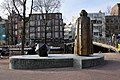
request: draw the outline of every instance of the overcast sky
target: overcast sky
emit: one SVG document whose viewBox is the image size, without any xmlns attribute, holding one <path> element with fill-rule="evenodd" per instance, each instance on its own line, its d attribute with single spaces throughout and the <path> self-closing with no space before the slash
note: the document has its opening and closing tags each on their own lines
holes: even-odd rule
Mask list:
<svg viewBox="0 0 120 80">
<path fill-rule="evenodd" d="M 117 3 L 120 3 L 120 0 L 61 0 L 62 2 L 62 3 L 60 10 L 61 14 L 62 13 L 64 21 L 65 22 L 69 23 L 71 21 L 72 17 L 72 16 L 76 16 L 79 15 L 80 11 L 83 9 L 84 9 L 89 13 L 99 12 L 101 9 L 102 12 L 106 12 L 107 11 L 107 7 L 111 6 L 111 7 Z M 3 12 L 0 12 L 0 16 L 4 17 L 4 16 Z M 0 4 L 2 1 L 4 0 L 0 0 Z"/>
</svg>

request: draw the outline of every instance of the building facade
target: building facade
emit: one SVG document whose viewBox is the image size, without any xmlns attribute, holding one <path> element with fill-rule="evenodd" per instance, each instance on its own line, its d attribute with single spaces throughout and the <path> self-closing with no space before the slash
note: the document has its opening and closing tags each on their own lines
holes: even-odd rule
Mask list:
<svg viewBox="0 0 120 80">
<path fill-rule="evenodd" d="M 90 16 L 92 27 L 93 25 L 92 29 L 93 27 L 93 37 L 100 37 L 105 38 L 105 13 L 102 13 L 100 10 L 99 13 L 88 13 L 89 18 Z"/>
<path fill-rule="evenodd" d="M 12 12 L 8 17 L 7 27 L 8 35 L 8 44 L 13 45 L 14 45 L 18 44 L 22 42 L 22 38 L 21 40 L 22 36 L 23 25 L 23 21 L 20 16 L 13 11 Z M 26 38 L 25 43 L 29 41 L 29 24 L 27 21 L 25 28 L 26 35 L 25 36 L 25 40 Z M 26 20 L 28 19 L 27 17 Z"/>
<path fill-rule="evenodd" d="M 12 12 L 8 17 L 8 28 L 7 26 L 8 34 L 8 41 L 10 42 L 7 42 L 11 45 L 14 45 L 20 42 L 21 38 L 22 26 L 22 21 L 18 14 L 16 14 L 13 10 L 13 14 Z"/>
<path fill-rule="evenodd" d="M 74 42 L 75 30 L 75 26 L 72 24 L 67 24 L 69 25 L 65 25 L 64 28 L 64 39 L 65 43 L 70 43 Z"/>
<path fill-rule="evenodd" d="M 63 47 L 64 39 L 64 29 L 63 24 L 62 13 L 47 13 L 49 14 L 44 13 L 42 14 L 29 14 L 31 15 L 29 23 L 29 39 L 31 40 L 35 40 L 35 42 L 40 43 L 45 43 L 45 37 L 46 39 L 46 43 L 51 46 L 58 46 Z"/>
<path fill-rule="evenodd" d="M 120 33 L 120 16 L 114 16 L 116 15 L 112 16 L 107 16 L 105 17 L 106 21 L 106 34 L 109 36 L 113 35 L 111 34 L 116 34 L 116 35 Z"/>
<path fill-rule="evenodd" d="M 118 3 L 112 7 L 111 11 L 111 15 L 116 15 L 120 16 L 120 3 Z"/>
<path fill-rule="evenodd" d="M 120 3 L 118 3 L 114 5 L 111 10 L 111 15 L 105 17 L 106 21 L 106 30 L 107 36 L 110 36 L 110 38 L 113 34 L 117 36 L 120 32 Z"/>
<path fill-rule="evenodd" d="M 5 23 L 6 25 L 6 20 L 5 20 L 0 17 L 0 45 L 1 45 L 5 44 L 7 40 L 7 35 L 6 27 Z"/>
</svg>

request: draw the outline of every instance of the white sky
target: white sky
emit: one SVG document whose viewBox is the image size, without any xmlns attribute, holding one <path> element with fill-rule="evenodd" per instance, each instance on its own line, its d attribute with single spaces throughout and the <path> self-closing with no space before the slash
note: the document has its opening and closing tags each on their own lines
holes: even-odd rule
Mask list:
<svg viewBox="0 0 120 80">
<path fill-rule="evenodd" d="M 111 7 L 117 3 L 120 3 L 120 0 L 61 0 L 62 2 L 62 3 L 60 10 L 61 14 L 62 13 L 64 21 L 65 22 L 69 23 L 72 19 L 72 16 L 80 15 L 79 14 L 82 9 L 84 9 L 89 13 L 95 12 L 99 12 L 101 9 L 102 12 L 106 12 L 107 11 L 107 7 L 110 6 Z M 0 12 L 0 17 L 1 15 L 4 19 L 5 16 L 6 15 L 2 13 L 4 12 Z M 3 1 L 5 0 L 0 0 L 0 5 L 2 1 Z"/>
</svg>

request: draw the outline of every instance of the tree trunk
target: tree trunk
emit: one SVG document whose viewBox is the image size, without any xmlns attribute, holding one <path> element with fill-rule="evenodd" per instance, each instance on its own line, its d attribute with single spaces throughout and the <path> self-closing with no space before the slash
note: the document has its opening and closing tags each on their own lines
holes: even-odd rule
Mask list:
<svg viewBox="0 0 120 80">
<path fill-rule="evenodd" d="M 45 44 L 47 44 L 47 29 L 46 31 L 47 27 L 46 29 L 47 25 L 47 22 L 48 18 L 47 20 L 48 15 L 48 11 L 46 11 L 46 15 L 45 24 Z"/>
<path fill-rule="evenodd" d="M 23 55 L 24 54 L 24 50 L 25 38 L 25 33 L 26 21 L 26 16 L 25 18 L 26 10 L 26 3 L 24 3 L 23 8 L 24 9 L 23 12 L 23 24 L 22 37 L 22 45 L 21 54 Z"/>
</svg>

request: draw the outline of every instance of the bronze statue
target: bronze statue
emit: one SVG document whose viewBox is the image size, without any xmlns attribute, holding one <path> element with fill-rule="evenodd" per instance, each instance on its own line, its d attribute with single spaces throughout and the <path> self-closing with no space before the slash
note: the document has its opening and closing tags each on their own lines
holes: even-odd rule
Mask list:
<svg viewBox="0 0 120 80">
<path fill-rule="evenodd" d="M 74 54 L 76 54 L 82 56 L 87 56 L 93 53 L 92 47 L 93 49 L 92 42 L 92 28 L 90 24 L 90 18 L 86 16 L 89 14 L 84 10 L 82 10 L 80 14 L 80 17 L 77 19 L 76 24 L 76 32 L 75 39 Z"/>
</svg>

